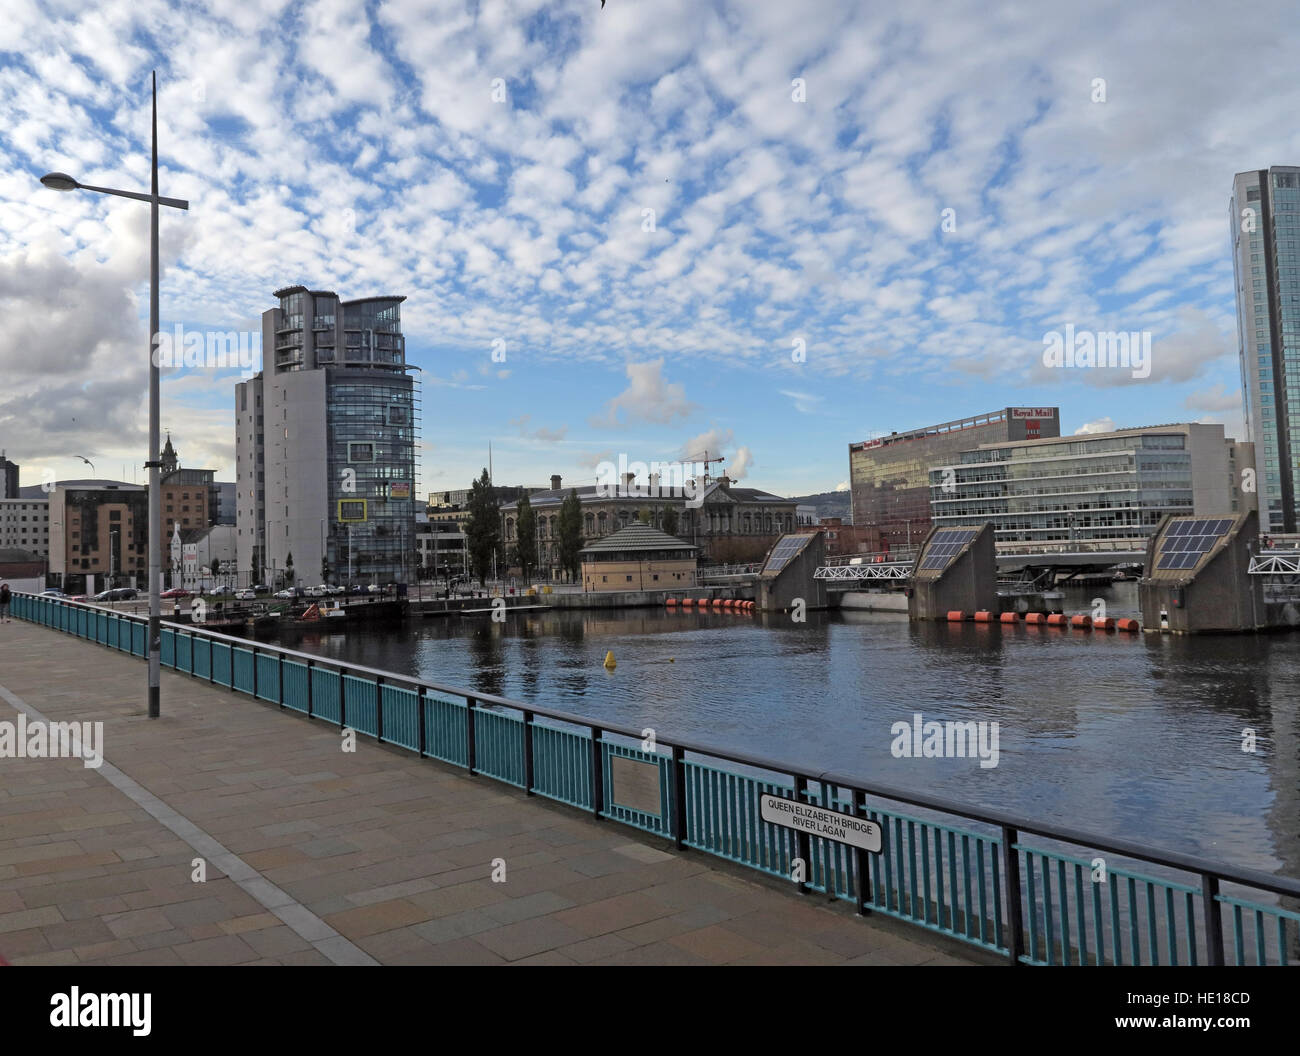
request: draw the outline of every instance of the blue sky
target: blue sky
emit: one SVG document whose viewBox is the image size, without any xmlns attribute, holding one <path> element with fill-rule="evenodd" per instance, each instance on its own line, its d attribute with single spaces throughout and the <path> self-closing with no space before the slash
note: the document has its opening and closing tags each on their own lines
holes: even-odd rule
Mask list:
<svg viewBox="0 0 1300 1056">
<path fill-rule="evenodd" d="M 147 208 L 134 202 L 40 189 L 40 174 L 62 169 L 92 184 L 148 188 L 148 71 L 159 70 L 162 193 L 191 200 L 189 214 L 164 212 L 162 324 L 217 331 L 255 329 L 276 288 L 298 282 L 351 297 L 402 293 L 408 357 L 423 378 L 422 491 L 464 487 L 494 449 L 498 482 L 591 481 L 601 458 L 670 459 L 721 451 L 733 476 L 781 494 L 831 490 L 847 481 L 847 443 L 1012 404 L 1062 406 L 1063 431 L 1189 420 L 1217 421 L 1242 436 L 1227 206 L 1233 172 L 1300 159 L 1291 70 L 1297 33 L 1288 7 L 1265 3 L 1248 23 L 1210 6 L 1096 4 L 1077 11 L 954 2 L 940 19 L 908 4 L 644 2 L 378 2 L 9 2 L 0 68 L 0 440 L 27 482 L 85 472 L 75 455 L 90 456 L 101 475 L 132 475 L 146 444 Z M 165 377 L 163 415 L 185 463 L 233 473 L 233 372 L 196 368 Z M 1151 333 L 1152 373 L 1043 367 L 1044 334 L 1067 326 Z"/>
</svg>

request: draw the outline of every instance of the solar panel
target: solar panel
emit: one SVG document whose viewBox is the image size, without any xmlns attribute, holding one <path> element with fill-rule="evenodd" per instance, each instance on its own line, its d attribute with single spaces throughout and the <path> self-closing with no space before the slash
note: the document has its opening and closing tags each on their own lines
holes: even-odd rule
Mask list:
<svg viewBox="0 0 1300 1056">
<path fill-rule="evenodd" d="M 1234 519 L 1201 519 L 1189 518 L 1175 521 L 1166 532 L 1160 545 L 1160 555 L 1155 567 L 1157 571 L 1188 570 L 1194 568 L 1205 554 L 1214 548 L 1235 523 Z"/>
<path fill-rule="evenodd" d="M 935 533 L 920 567 L 921 570 L 941 570 L 978 534 L 977 530 L 963 529 L 947 529 Z"/>
<path fill-rule="evenodd" d="M 812 538 L 812 534 L 786 535 L 780 539 L 771 553 L 763 570 L 778 571 L 801 551 L 808 540 Z"/>
</svg>

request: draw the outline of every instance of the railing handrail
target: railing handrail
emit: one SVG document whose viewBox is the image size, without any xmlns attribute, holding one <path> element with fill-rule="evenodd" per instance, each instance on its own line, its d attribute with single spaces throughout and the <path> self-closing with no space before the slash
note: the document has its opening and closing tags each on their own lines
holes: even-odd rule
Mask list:
<svg viewBox="0 0 1300 1056">
<path fill-rule="evenodd" d="M 819 769 L 671 736 L 665 737 L 656 729 L 656 744 L 729 762 L 733 762 L 811 782 L 833 785 L 911 806 L 917 806 L 997 827 L 1040 836 L 1198 875 L 1211 875 L 1220 879 L 1282 895 L 1300 897 L 1300 881 L 1255 870 L 1107 837 L 1063 826 L 1055 826 L 989 808 L 972 808 L 941 797 L 897 788 L 857 775 Z M 398 681 L 482 703 L 504 707 L 599 731 L 619 734 L 640 741 L 645 736 L 642 730 L 485 693 L 445 685 L 412 676 L 224 634 L 193 625 L 162 621 L 162 626 L 192 636 L 199 634 L 250 650 L 274 652 L 310 662 L 378 676 L 386 682 Z M 122 613 L 85 603 L 15 591 L 14 595 L 113 615 L 147 625 L 147 619 L 131 613 Z"/>
</svg>

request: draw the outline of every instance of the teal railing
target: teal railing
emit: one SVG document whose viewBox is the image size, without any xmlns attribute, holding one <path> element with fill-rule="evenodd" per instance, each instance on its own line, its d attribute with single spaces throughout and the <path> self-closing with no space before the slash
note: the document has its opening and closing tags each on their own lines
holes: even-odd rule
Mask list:
<svg viewBox="0 0 1300 1056">
<path fill-rule="evenodd" d="M 867 781 L 679 740 L 646 750 L 640 732 L 561 712 L 174 623 L 162 624 L 160 663 L 190 676 L 492 778 L 524 790 L 672 840 L 679 848 L 702 851 L 775 877 L 794 878 L 799 891 L 853 903 L 861 914 L 881 913 L 1025 964 L 1293 964 L 1300 961 L 1300 882 L 1041 824 Z M 139 657 L 145 656 L 147 620 L 61 599 L 14 593 L 13 615 Z M 869 818 L 881 831 L 881 850 L 875 854 L 765 822 L 758 811 L 762 795 L 774 795 Z"/>
</svg>

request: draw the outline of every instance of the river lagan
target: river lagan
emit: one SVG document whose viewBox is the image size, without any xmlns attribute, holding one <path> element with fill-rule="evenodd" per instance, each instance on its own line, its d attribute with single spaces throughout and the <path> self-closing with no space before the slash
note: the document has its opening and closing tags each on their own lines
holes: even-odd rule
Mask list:
<svg viewBox="0 0 1300 1056">
<path fill-rule="evenodd" d="M 835 770 L 1089 831 L 1292 876 L 1300 875 L 1300 634 L 1198 637 L 1093 633 L 1031 626 L 910 624 L 903 616 L 812 612 L 803 624 L 782 615 L 756 616 L 636 609 L 529 611 L 495 624 L 484 615 L 416 619 L 401 627 L 296 636 L 284 642 L 291 648 L 641 729 L 653 728 L 662 743 L 681 737 L 788 761 L 814 772 Z M 998 765 L 982 768 L 978 758 L 896 758 L 891 751 L 893 723 L 926 720 L 998 722 Z M 1066 611 L 1088 611 L 1095 596 L 1106 600 L 1109 615 L 1136 614 L 1134 584 L 1067 592 Z M 618 662 L 611 672 L 601 665 L 608 650 Z"/>
</svg>

